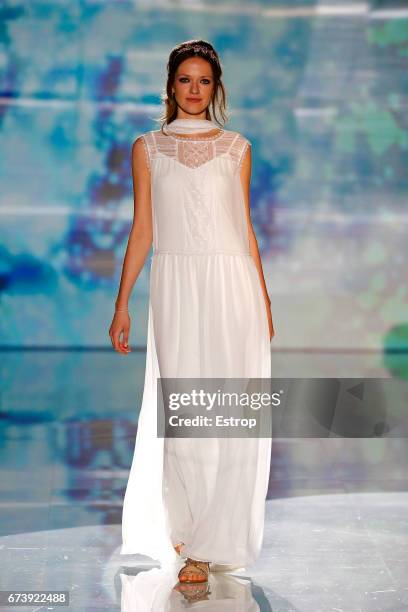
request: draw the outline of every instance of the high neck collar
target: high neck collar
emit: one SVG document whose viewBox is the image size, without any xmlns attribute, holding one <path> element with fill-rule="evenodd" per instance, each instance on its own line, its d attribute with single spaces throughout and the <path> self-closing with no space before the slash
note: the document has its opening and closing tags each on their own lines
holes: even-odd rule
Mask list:
<svg viewBox="0 0 408 612">
<path fill-rule="evenodd" d="M 163 128 L 166 134 L 167 133 L 185 134 L 194 133 L 208 132 L 221 127 L 213 121 L 204 119 L 184 118 L 174 119 L 171 123 L 166 123 Z"/>
</svg>

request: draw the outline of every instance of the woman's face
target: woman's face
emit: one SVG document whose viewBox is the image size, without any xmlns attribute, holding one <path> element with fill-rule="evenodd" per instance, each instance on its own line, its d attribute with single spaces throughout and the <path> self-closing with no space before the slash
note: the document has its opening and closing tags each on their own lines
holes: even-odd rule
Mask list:
<svg viewBox="0 0 408 612">
<path fill-rule="evenodd" d="M 211 64 L 207 61 L 200 57 L 193 57 L 185 60 L 179 65 L 176 72 L 173 86 L 173 90 L 178 106 L 178 118 L 187 118 L 192 115 L 195 118 L 205 118 L 207 106 L 209 106 L 214 89 L 214 81 Z"/>
</svg>

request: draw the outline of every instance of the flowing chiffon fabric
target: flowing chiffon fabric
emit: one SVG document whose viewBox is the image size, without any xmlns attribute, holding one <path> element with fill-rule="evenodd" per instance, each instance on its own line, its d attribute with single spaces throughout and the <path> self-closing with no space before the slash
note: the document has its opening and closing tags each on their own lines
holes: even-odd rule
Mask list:
<svg viewBox="0 0 408 612">
<path fill-rule="evenodd" d="M 244 154 L 250 142 L 238 132 L 223 130 L 218 138 L 187 143 L 157 131 L 148 132 L 142 136 L 151 173 L 153 220 L 153 253 L 150 266 L 150 284 L 145 381 L 134 452 L 123 505 L 121 554 L 142 553 L 164 564 L 180 559 L 172 546 L 184 542 L 183 555 L 200 560 L 247 567 L 255 562 L 262 546 L 265 504 L 270 470 L 271 438 L 161 438 L 157 436 L 157 381 L 158 377 L 181 378 L 271 378 L 269 328 L 258 272 L 250 253 L 243 195 L 239 174 Z"/>
</svg>

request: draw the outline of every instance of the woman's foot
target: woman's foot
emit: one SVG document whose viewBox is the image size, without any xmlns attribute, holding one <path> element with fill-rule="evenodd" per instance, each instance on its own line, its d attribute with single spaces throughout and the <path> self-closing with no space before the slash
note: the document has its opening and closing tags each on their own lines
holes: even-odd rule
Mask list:
<svg viewBox="0 0 408 612">
<path fill-rule="evenodd" d="M 181 569 L 178 574 L 179 581 L 183 583 L 199 583 L 208 581 L 209 567 L 209 562 L 205 562 L 199 561 L 189 558 L 187 558 L 185 565 Z"/>
</svg>

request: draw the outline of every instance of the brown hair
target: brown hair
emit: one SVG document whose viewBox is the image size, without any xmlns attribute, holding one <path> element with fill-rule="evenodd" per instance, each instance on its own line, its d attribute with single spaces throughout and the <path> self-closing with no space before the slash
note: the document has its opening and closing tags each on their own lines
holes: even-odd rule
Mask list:
<svg viewBox="0 0 408 612">
<path fill-rule="evenodd" d="M 174 83 L 175 75 L 178 66 L 187 58 L 198 56 L 209 62 L 212 68 L 214 83 L 214 88 L 210 104 L 206 111 L 206 119 L 216 121 L 222 127 L 225 122 L 228 118 L 225 112 L 226 106 L 226 94 L 224 86 L 221 79 L 222 73 L 221 63 L 218 55 L 213 46 L 208 41 L 197 39 L 193 39 L 181 43 L 173 48 L 170 53 L 167 65 L 167 81 L 165 91 L 162 96 L 162 100 L 165 105 L 165 110 L 163 114 L 157 121 L 162 123 L 161 128 L 162 132 L 165 123 L 169 123 L 177 118 L 177 104 L 175 99 L 172 94 L 172 87 Z M 218 111 L 221 117 L 221 122 L 217 115 Z M 212 117 L 209 109 L 212 108 Z"/>
</svg>

